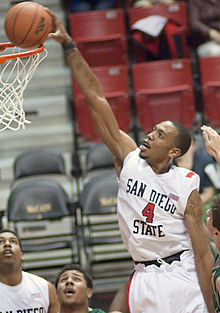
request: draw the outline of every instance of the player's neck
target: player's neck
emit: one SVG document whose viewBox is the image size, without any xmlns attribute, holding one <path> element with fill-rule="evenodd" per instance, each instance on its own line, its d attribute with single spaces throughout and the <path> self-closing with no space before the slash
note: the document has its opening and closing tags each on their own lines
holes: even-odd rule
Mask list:
<svg viewBox="0 0 220 313">
<path fill-rule="evenodd" d="M 163 174 L 168 172 L 172 164 L 172 159 L 167 165 L 167 162 L 165 163 L 162 162 L 157 164 L 149 164 L 156 175 L 157 174 Z"/>
<path fill-rule="evenodd" d="M 14 270 L 13 270 L 11 266 L 10 268 L 4 267 L 4 269 L 0 268 L 0 282 L 1 282 L 9 286 L 15 286 L 22 282 L 22 270 L 21 268 Z"/>
<path fill-rule="evenodd" d="M 61 304 L 61 306 L 60 313 L 88 313 L 88 305 L 78 305 L 74 304 L 70 305 Z"/>
</svg>

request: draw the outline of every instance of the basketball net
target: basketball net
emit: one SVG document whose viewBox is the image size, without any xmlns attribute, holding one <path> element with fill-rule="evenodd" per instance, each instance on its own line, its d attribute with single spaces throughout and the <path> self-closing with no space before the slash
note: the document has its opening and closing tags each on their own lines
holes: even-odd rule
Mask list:
<svg viewBox="0 0 220 313">
<path fill-rule="evenodd" d="M 6 129 L 19 130 L 21 126 L 24 130 L 26 125 L 32 123 L 25 118 L 25 112 L 23 106 L 23 100 L 24 91 L 26 87 L 31 79 L 36 69 L 42 60 L 46 57 L 48 53 L 46 49 L 42 45 L 40 48 L 26 52 L 22 52 L 22 49 L 17 47 L 10 43 L 0 43 L 0 52 L 6 50 L 4 49 L 9 48 L 9 54 L 0 55 L 0 131 L 4 131 Z"/>
</svg>

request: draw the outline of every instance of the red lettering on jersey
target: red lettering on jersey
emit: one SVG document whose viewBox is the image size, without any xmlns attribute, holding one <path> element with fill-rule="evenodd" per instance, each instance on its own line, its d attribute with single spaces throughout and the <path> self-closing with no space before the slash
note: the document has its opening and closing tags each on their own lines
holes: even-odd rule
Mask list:
<svg viewBox="0 0 220 313">
<path fill-rule="evenodd" d="M 189 178 L 190 178 L 197 173 L 194 173 L 196 172 L 191 171 L 185 176 Z"/>
<path fill-rule="evenodd" d="M 146 222 L 151 223 L 153 222 L 154 212 L 155 206 L 156 205 L 152 203 L 148 203 L 142 211 L 142 214 L 145 218 L 146 216 Z"/>
</svg>

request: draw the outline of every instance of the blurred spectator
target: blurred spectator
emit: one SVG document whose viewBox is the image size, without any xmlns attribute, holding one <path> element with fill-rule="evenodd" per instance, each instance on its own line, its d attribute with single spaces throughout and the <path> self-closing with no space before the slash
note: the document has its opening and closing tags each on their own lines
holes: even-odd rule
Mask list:
<svg viewBox="0 0 220 313">
<path fill-rule="evenodd" d="M 219 0 L 188 0 L 189 10 L 189 22 L 191 34 L 191 43 L 197 50 L 197 52 L 200 57 L 211 56 L 215 56 L 220 55 L 220 4 Z"/>
<path fill-rule="evenodd" d="M 71 0 L 69 1 L 70 11 L 75 13 L 80 12 L 82 12 L 92 10 L 104 10 L 111 9 L 115 7 L 115 0 Z"/>
<path fill-rule="evenodd" d="M 181 157 L 176 159 L 176 163 L 178 166 L 186 168 L 195 172 L 200 176 L 200 188 L 199 192 L 202 200 L 204 204 L 210 201 L 213 197 L 215 192 L 215 188 L 212 183 L 205 171 L 206 167 L 210 164 L 212 164 L 215 162 L 213 158 L 204 150 L 198 148 L 195 140 L 193 140 L 191 145 L 189 149 L 185 155 Z"/>
<path fill-rule="evenodd" d="M 154 6 L 157 7 L 157 12 L 151 15 L 146 18 L 142 17 L 138 22 L 138 20 L 131 26 L 132 32 L 132 36 L 134 51 L 133 51 L 136 62 L 141 62 L 159 60 L 174 58 L 181 58 L 185 56 L 186 52 L 186 35 L 185 30 L 183 30 L 184 27 L 179 20 L 174 19 L 171 17 L 167 18 L 167 14 L 163 15 L 164 9 L 160 10 L 162 4 L 169 6 L 168 12 L 179 12 L 179 7 L 176 0 L 136 0 L 133 5 L 136 8 L 145 8 Z M 139 28 L 137 24 L 141 22 L 142 20 L 142 26 Z"/>
</svg>

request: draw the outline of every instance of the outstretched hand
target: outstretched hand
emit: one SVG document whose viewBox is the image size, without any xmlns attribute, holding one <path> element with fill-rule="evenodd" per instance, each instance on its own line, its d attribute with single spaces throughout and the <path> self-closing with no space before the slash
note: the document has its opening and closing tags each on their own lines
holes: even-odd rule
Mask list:
<svg viewBox="0 0 220 313">
<path fill-rule="evenodd" d="M 60 19 L 58 19 L 54 13 L 50 10 L 47 8 L 44 9 L 49 13 L 51 17 L 53 22 L 52 31 L 52 32 L 48 34 L 48 38 L 52 38 L 53 39 L 59 43 L 63 44 L 64 43 L 68 43 L 72 41 L 73 40 L 66 30 L 63 24 Z"/>
<path fill-rule="evenodd" d="M 212 128 L 205 125 L 204 124 L 201 128 L 203 137 L 205 142 L 206 148 L 208 153 L 215 158 L 218 163 L 220 164 L 220 135 Z"/>
</svg>

